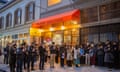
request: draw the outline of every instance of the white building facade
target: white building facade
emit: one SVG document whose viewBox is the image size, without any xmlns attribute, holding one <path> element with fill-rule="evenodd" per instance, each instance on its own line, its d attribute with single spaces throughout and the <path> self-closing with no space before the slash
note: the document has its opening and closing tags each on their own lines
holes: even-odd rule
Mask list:
<svg viewBox="0 0 120 72">
<path fill-rule="evenodd" d="M 39 5 L 40 3 L 39 2 L 41 1 L 37 0 L 14 0 L 10 2 L 3 6 L 0 10 L 0 45 L 1 43 L 3 47 L 4 46 L 9 42 L 12 42 L 13 40 L 17 41 L 18 45 L 20 42 L 21 44 L 23 40 L 27 42 L 28 43 L 30 43 L 29 29 L 32 22 L 37 19 L 39 18 L 39 9 L 40 9 L 39 7 L 35 7 L 36 3 L 37 4 Z"/>
</svg>

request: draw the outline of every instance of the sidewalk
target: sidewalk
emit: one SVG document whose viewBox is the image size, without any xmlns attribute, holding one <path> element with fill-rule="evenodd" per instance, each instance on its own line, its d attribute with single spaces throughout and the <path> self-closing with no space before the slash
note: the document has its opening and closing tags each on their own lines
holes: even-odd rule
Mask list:
<svg viewBox="0 0 120 72">
<path fill-rule="evenodd" d="M 78 68 L 74 67 L 70 67 L 64 66 L 66 67 L 62 68 L 58 65 L 57 66 L 56 64 L 54 69 L 50 69 L 49 65 L 45 65 L 45 70 L 44 71 L 36 70 L 31 72 L 120 72 L 120 70 L 111 69 L 113 70 L 111 71 L 109 71 L 109 69 L 105 67 L 101 67 L 91 66 L 81 66 Z"/>
<path fill-rule="evenodd" d="M 10 72 L 9 67 L 8 65 L 4 64 L 0 64 L 0 72 Z"/>
<path fill-rule="evenodd" d="M 76 67 L 68 67 L 66 66 L 63 68 L 60 67 L 59 64 L 57 64 L 55 65 L 55 68 L 52 69 L 49 67 L 49 64 L 45 64 L 45 70 L 41 71 L 38 69 L 38 67 L 36 69 L 35 71 L 31 71 L 31 72 L 120 72 L 120 70 L 115 70 L 115 69 L 112 69 L 112 71 L 109 71 L 109 69 L 105 67 L 97 67 L 96 66 L 94 67 L 94 66 L 80 66 L 79 68 L 76 68 Z M 6 72 L 10 72 L 9 67 L 8 65 L 5 65 L 5 64 L 0 64 L 0 70 L 5 70 Z M 2 72 L 2 71 L 0 71 L 0 72 Z M 23 71 L 26 72 L 26 71 Z M 37 66 L 38 66 L 38 65 Z"/>
</svg>

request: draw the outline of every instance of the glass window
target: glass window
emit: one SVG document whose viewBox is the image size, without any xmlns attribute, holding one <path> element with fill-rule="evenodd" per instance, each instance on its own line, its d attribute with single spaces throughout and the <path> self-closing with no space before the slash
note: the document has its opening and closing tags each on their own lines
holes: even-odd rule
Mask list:
<svg viewBox="0 0 120 72">
<path fill-rule="evenodd" d="M 46 32 L 44 33 L 43 34 L 43 40 L 46 42 L 51 42 L 52 40 L 52 32 Z"/>
<path fill-rule="evenodd" d="M 18 35 L 16 34 L 14 35 L 12 35 L 12 39 L 17 39 L 18 37 Z"/>
<path fill-rule="evenodd" d="M 22 13 L 21 9 L 19 9 L 15 11 L 15 24 L 21 24 L 21 17 Z"/>
<path fill-rule="evenodd" d="M 26 10 L 26 21 L 29 21 L 34 19 L 35 8 L 35 4 L 33 3 L 31 3 L 27 5 Z"/>
<path fill-rule="evenodd" d="M 71 37 L 72 39 L 71 32 L 72 34 L 71 30 L 68 30 L 64 31 L 64 43 L 72 44 L 71 43 Z"/>
<path fill-rule="evenodd" d="M 98 7 L 91 7 L 93 8 L 89 8 L 81 10 L 81 23 L 85 23 L 98 21 L 98 17 L 97 13 L 98 15 L 97 8 Z"/>
<path fill-rule="evenodd" d="M 19 38 L 24 38 L 24 34 L 19 34 Z"/>
<path fill-rule="evenodd" d="M 24 38 L 26 38 L 30 35 L 28 33 L 24 33 Z"/>
<path fill-rule="evenodd" d="M 4 26 L 4 17 L 0 17 L 0 28 L 1 30 Z"/>
<path fill-rule="evenodd" d="M 79 29 L 72 29 L 72 45 L 80 44 L 79 43 Z"/>
<path fill-rule="evenodd" d="M 48 0 L 48 6 L 50 6 L 60 3 L 62 0 Z"/>
<path fill-rule="evenodd" d="M 100 19 L 103 20 L 115 18 L 119 18 L 120 16 L 120 1 L 116 2 L 113 2 L 108 4 L 102 5 L 100 7 Z"/>
<path fill-rule="evenodd" d="M 8 13 L 10 14 L 7 14 L 6 19 L 6 27 L 10 27 L 12 24 L 12 14 Z"/>
</svg>

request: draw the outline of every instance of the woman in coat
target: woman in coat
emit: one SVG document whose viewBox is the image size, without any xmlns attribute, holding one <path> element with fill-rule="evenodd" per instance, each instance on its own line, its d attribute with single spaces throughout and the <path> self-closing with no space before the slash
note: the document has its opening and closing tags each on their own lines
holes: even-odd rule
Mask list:
<svg viewBox="0 0 120 72">
<path fill-rule="evenodd" d="M 95 58 L 96 60 L 96 53 L 94 44 L 91 44 L 89 52 L 90 58 L 90 65 L 95 65 L 96 61 Z"/>
<path fill-rule="evenodd" d="M 68 67 L 72 67 L 72 58 L 73 60 L 72 54 L 72 50 L 71 45 L 68 45 L 67 48 L 67 63 Z"/>
<path fill-rule="evenodd" d="M 85 51 L 82 45 L 80 47 L 80 64 L 85 64 Z"/>
<path fill-rule="evenodd" d="M 113 64 L 114 57 L 111 50 L 111 45 L 109 43 L 106 48 L 105 46 L 104 52 L 105 52 L 104 60 L 105 64 L 108 68 L 112 68 L 112 62 Z"/>
<path fill-rule="evenodd" d="M 80 63 L 80 59 L 79 61 L 80 55 L 80 50 L 78 46 L 75 46 L 74 51 L 74 58 L 75 66 L 78 67 Z"/>
<path fill-rule="evenodd" d="M 97 65 L 99 66 L 103 66 L 104 64 L 104 50 L 102 45 L 99 45 L 97 49 L 97 54 L 96 52 L 97 56 Z"/>
</svg>

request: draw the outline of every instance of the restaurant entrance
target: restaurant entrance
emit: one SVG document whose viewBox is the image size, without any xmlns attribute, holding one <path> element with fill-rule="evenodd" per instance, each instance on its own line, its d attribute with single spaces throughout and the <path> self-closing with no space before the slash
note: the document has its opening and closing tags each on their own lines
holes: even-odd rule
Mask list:
<svg viewBox="0 0 120 72">
<path fill-rule="evenodd" d="M 50 44 L 52 43 L 50 42 L 55 42 L 55 44 L 61 45 L 63 43 L 71 44 L 74 45 L 79 44 L 79 38 L 80 34 L 79 36 L 80 22 L 80 12 L 77 8 L 76 10 L 71 11 L 56 15 L 41 19 L 37 21 L 33 22 L 33 23 L 30 29 L 30 35 L 33 36 L 38 36 L 40 37 L 40 41 L 39 42 Z"/>
</svg>

